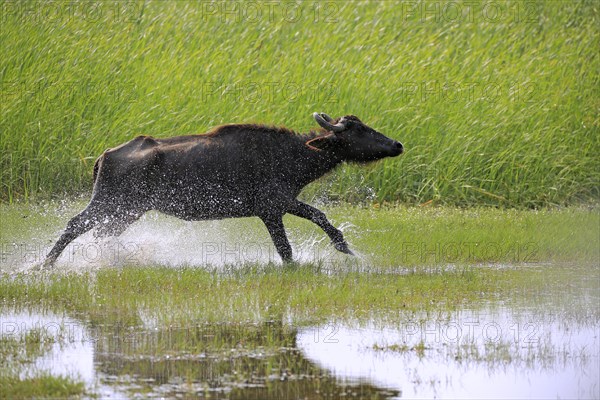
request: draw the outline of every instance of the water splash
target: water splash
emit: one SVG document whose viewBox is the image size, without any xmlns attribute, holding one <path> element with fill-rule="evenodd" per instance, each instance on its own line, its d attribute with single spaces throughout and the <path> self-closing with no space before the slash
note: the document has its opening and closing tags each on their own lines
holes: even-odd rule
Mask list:
<svg viewBox="0 0 600 400">
<path fill-rule="evenodd" d="M 258 218 L 243 218 L 209 221 L 189 222 L 150 211 L 118 237 L 97 238 L 93 230 L 82 235 L 69 244 L 53 267 L 51 271 L 72 272 L 90 272 L 103 267 L 150 266 L 160 265 L 173 267 L 198 266 L 221 269 L 225 266 L 234 267 L 250 264 L 282 263 L 277 253 L 265 227 Z M 58 221 L 54 232 L 39 232 L 34 230 L 26 245 L 20 247 L 16 243 L 1 271 L 13 273 L 37 273 L 41 268 L 42 262 L 61 232 L 64 222 Z M 303 263 L 325 263 L 338 262 L 349 257 L 338 252 L 330 245 L 328 237 L 318 228 L 298 229 L 291 220 L 288 231 L 294 254 L 294 260 Z M 67 220 L 74 213 L 62 205 L 60 219 Z M 357 227 L 349 223 L 342 223 L 340 229 L 344 232 L 356 231 Z"/>
</svg>

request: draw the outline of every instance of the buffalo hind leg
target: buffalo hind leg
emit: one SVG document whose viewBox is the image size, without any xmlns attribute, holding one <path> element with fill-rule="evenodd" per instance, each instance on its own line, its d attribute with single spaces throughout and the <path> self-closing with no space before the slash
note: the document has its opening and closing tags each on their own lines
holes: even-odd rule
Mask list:
<svg viewBox="0 0 600 400">
<path fill-rule="evenodd" d="M 296 199 L 288 210 L 290 214 L 309 220 L 319 226 L 330 238 L 336 250 L 353 256 L 353 254 L 343 236 L 342 232 L 333 226 L 328 220 L 325 214 L 316 208 L 309 205 Z"/>
<path fill-rule="evenodd" d="M 287 237 L 283 223 L 282 215 L 277 216 L 261 217 L 262 220 L 266 226 L 273 241 L 278 253 L 284 262 L 292 261 L 292 249 Z"/>
<path fill-rule="evenodd" d="M 74 239 L 88 231 L 98 224 L 100 216 L 97 208 L 90 205 L 88 207 L 69 221 L 64 232 L 48 254 L 43 264 L 44 267 L 52 266 L 54 264 L 68 244 L 72 242 Z"/>
<path fill-rule="evenodd" d="M 111 216 L 106 223 L 101 222 L 97 229 L 94 233 L 96 237 L 100 238 L 109 237 L 117 237 L 121 235 L 130 225 L 136 221 L 142 216 L 144 212 L 131 212 L 122 213 L 117 216 Z"/>
</svg>

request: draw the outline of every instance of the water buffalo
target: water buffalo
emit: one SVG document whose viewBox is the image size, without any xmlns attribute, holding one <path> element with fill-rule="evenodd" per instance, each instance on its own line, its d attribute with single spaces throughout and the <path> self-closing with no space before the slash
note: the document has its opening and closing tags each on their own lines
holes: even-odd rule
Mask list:
<svg viewBox="0 0 600 400">
<path fill-rule="evenodd" d="M 334 119 L 323 113 L 313 113 L 315 120 L 323 128 L 306 134 L 297 134 L 289 129 L 250 124 L 234 124 L 220 126 L 205 134 L 173 137 L 164 139 L 142 136 L 104 152 L 94 164 L 94 183 L 92 197 L 86 208 L 68 222 L 66 229 L 47 256 L 44 265 L 52 265 L 67 245 L 78 236 L 95 227 L 99 236 L 117 236 L 149 210 L 155 210 L 186 220 L 203 220 L 257 216 L 264 222 L 279 254 L 284 261 L 292 260 L 292 249 L 288 241 L 282 219 L 283 215 L 287 213 L 310 220 L 324 230 L 337 250 L 352 255 L 341 232 L 330 223 L 323 212 L 296 199 L 303 187 L 325 174 L 342 162 L 367 162 L 400 155 L 403 151 L 402 144 L 385 136 L 364 124 L 356 116 L 350 115 Z"/>
</svg>

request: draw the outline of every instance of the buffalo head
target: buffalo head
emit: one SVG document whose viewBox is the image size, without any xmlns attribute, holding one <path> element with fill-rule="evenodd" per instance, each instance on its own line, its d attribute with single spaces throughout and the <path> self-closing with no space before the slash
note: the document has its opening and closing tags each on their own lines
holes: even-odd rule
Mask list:
<svg viewBox="0 0 600 400">
<path fill-rule="evenodd" d="M 345 116 L 334 120 L 326 114 L 322 113 L 314 113 L 313 116 L 319 125 L 327 131 L 327 134 L 315 137 L 307 142 L 307 146 L 316 151 L 334 152 L 344 160 L 358 162 L 367 162 L 376 160 L 387 157 L 394 157 L 400 155 L 403 151 L 403 145 L 399 142 L 389 138 L 361 122 L 360 119 L 352 115 Z"/>
</svg>

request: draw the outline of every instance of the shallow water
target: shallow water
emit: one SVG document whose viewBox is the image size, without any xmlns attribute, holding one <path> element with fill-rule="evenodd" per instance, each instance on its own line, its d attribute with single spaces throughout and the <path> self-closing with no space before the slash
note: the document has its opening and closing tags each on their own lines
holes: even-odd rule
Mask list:
<svg viewBox="0 0 600 400">
<path fill-rule="evenodd" d="M 164 327 L 145 317 L 143 310 L 132 310 L 132 322 L 122 316 L 72 315 L 55 308 L 51 311 L 24 304 L 0 305 L 0 336 L 20 338 L 32 329 L 41 329 L 52 341 L 52 347 L 27 365 L 16 368 L 22 377 L 46 371 L 54 375 L 67 375 L 84 382 L 91 393 L 96 393 L 102 398 L 172 398 L 191 395 L 195 397 L 277 399 L 326 398 L 600 398 L 600 290 L 596 274 L 586 274 L 590 269 L 564 266 L 559 283 L 547 288 L 536 288 L 530 304 L 514 303 L 504 297 L 475 309 L 448 311 L 443 305 L 428 314 L 404 314 L 402 310 L 393 318 L 378 316 L 356 321 L 332 321 L 325 326 L 292 326 L 293 316 L 259 324 L 229 323 Z M 280 262 L 266 231 L 256 218 L 192 223 L 149 213 L 117 239 L 97 240 L 90 232 L 73 242 L 58 261 L 54 272 L 91 271 L 108 266 L 125 267 L 132 265 L 198 266 L 209 269 L 253 263 Z M 8 279 L 17 272 L 36 274 L 33 267 L 41 261 L 60 232 L 50 232 L 64 222 L 41 229 L 41 224 L 25 224 L 23 232 L 4 234 L 0 270 Z M 332 249 L 325 235 L 313 226 L 291 225 L 289 232 L 298 261 L 345 260 L 334 273 L 412 273 L 410 268 L 378 270 L 367 256 L 359 256 L 353 264 Z M 444 273 L 461 267 L 448 264 L 421 268 L 420 272 Z M 477 268 L 539 268 L 532 265 L 497 265 Z M 360 235 L 352 225 L 341 225 L 351 239 Z"/>
<path fill-rule="evenodd" d="M 0 337 L 18 339 L 35 329 L 41 332 L 44 339 L 52 343 L 51 348 L 22 369 L 19 374 L 21 378 L 32 377 L 41 373 L 48 373 L 54 376 L 66 376 L 85 383 L 87 388 L 93 391 L 103 398 L 127 398 L 126 392 L 119 392 L 117 388 L 101 384 L 102 377 L 97 365 L 94 360 L 95 351 L 94 344 L 96 339 L 80 321 L 63 315 L 58 315 L 51 312 L 41 312 L 33 310 L 23 311 L 16 312 L 3 312 L 0 316 Z"/>
<path fill-rule="evenodd" d="M 2 335 L 22 335 L 32 328 L 39 328 L 55 340 L 51 350 L 39 358 L 21 374 L 47 371 L 55 375 L 68 375 L 85 382 L 89 389 L 107 398 L 138 397 L 169 397 L 185 394 L 203 397 L 211 394 L 217 398 L 303 398 L 326 393 L 335 398 L 354 393 L 355 397 L 401 398 L 598 398 L 600 391 L 600 320 L 559 318 L 529 310 L 497 308 L 463 311 L 435 317 L 413 315 L 396 325 L 373 321 L 298 328 L 274 323 L 259 325 L 222 324 L 159 329 L 148 326 L 90 325 L 76 318 L 45 312 L 4 312 L 1 316 Z"/>
<path fill-rule="evenodd" d="M 519 313 L 507 308 L 499 310 L 462 311 L 440 321 L 412 319 L 398 326 L 383 326 L 372 322 L 362 327 L 352 327 L 331 325 L 299 331 L 298 345 L 307 358 L 330 371 L 337 377 L 368 381 L 377 386 L 399 391 L 406 398 L 597 398 L 600 390 L 599 338 L 600 324 L 598 320 L 581 323 L 572 321 L 567 323 L 554 318 L 541 317 L 527 312 Z"/>
</svg>

